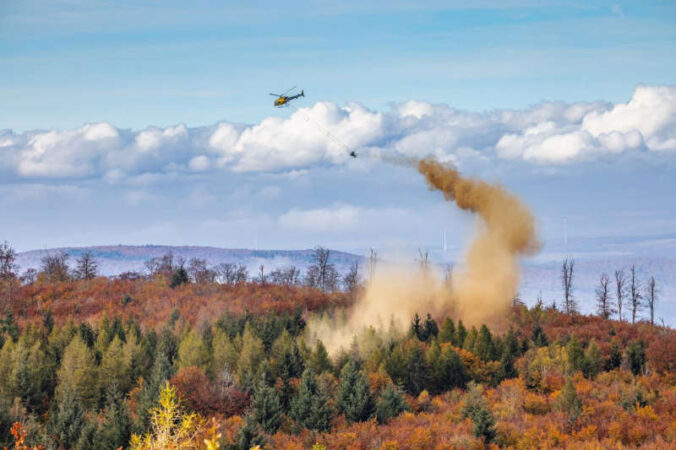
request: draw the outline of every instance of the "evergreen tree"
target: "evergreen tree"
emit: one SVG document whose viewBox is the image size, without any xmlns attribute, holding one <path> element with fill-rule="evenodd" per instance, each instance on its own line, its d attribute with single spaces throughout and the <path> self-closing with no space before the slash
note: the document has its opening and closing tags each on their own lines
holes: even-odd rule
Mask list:
<svg viewBox="0 0 676 450">
<path fill-rule="evenodd" d="M 373 400 L 371 396 L 367 377 L 359 371 L 358 367 L 353 361 L 349 361 L 343 368 L 341 372 L 337 404 L 339 411 L 345 414 L 347 419 L 354 422 L 366 421 L 370 418 L 374 410 Z"/>
<path fill-rule="evenodd" d="M 189 284 L 190 280 L 189 276 L 185 268 L 181 265 L 172 275 L 170 285 L 171 288 L 175 288 L 183 284 Z"/>
<path fill-rule="evenodd" d="M 298 394 L 293 400 L 291 406 L 291 415 L 302 427 L 313 430 L 324 431 L 329 431 L 330 427 L 330 421 L 332 414 L 327 395 L 319 388 L 313 370 L 309 368 L 304 371 L 301 382 Z"/>
<path fill-rule="evenodd" d="M 609 371 L 616 369 L 620 367 L 622 363 L 622 352 L 620 346 L 617 341 L 618 340 L 614 340 L 611 346 L 610 353 L 609 357 L 605 364 L 605 370 Z"/>
<path fill-rule="evenodd" d="M 383 424 L 389 421 L 389 419 L 396 417 L 404 411 L 408 409 L 408 406 L 401 392 L 398 388 L 388 385 L 382 391 L 378 399 L 376 406 L 376 416 L 379 423 Z"/>
<path fill-rule="evenodd" d="M 474 423 L 473 434 L 477 437 L 482 438 L 487 445 L 494 440 L 496 435 L 495 420 L 490 412 L 483 404 L 472 417 L 473 425 Z"/>
<path fill-rule="evenodd" d="M 154 361 L 149 379 L 143 381 L 137 404 L 137 417 L 135 425 L 135 431 L 141 435 L 146 432 L 151 423 L 151 409 L 156 406 L 161 390 L 172 374 L 172 369 L 167 357 L 164 353 L 159 353 Z"/>
<path fill-rule="evenodd" d="M 584 361 L 584 353 L 582 348 L 576 336 L 572 336 L 566 347 L 567 355 L 568 362 L 571 370 L 575 372 L 579 371 L 583 369 Z"/>
<path fill-rule="evenodd" d="M 481 326 L 474 347 L 478 356 L 485 362 L 492 360 L 495 351 L 492 336 L 489 330 L 485 324 Z"/>
<path fill-rule="evenodd" d="M 447 317 L 442 324 L 441 329 L 438 336 L 440 342 L 447 343 L 453 343 L 455 339 L 456 335 L 455 326 L 453 321 L 451 318 Z"/>
<path fill-rule="evenodd" d="M 454 346 L 458 347 L 462 347 L 464 343 L 467 336 L 467 331 L 462 321 L 463 320 L 459 320 L 455 336 L 455 340 L 453 341 L 452 342 Z"/>
<path fill-rule="evenodd" d="M 237 444 L 235 448 L 238 450 L 248 450 L 257 447 L 262 448 L 266 442 L 260 426 L 251 414 L 247 414 L 243 425 L 239 432 Z"/>
<path fill-rule="evenodd" d="M 470 378 L 466 368 L 459 355 L 451 348 L 446 348 L 441 352 L 440 365 L 440 370 L 441 378 L 444 382 L 442 386 L 442 390 L 446 390 L 454 388 L 464 388 Z"/>
<path fill-rule="evenodd" d="M 82 430 L 85 424 L 84 411 L 81 407 L 81 400 L 77 392 L 70 386 L 66 386 L 62 392 L 59 400 L 49 417 L 48 429 L 50 435 L 54 437 L 57 447 L 70 448 L 75 446 L 79 439 Z"/>
<path fill-rule="evenodd" d="M 315 373 L 320 374 L 325 371 L 333 371 L 333 366 L 331 362 L 327 351 L 323 343 L 319 340 L 318 340 L 315 348 L 310 357 L 308 362 L 308 366 L 312 368 Z"/>
<path fill-rule="evenodd" d="M 424 340 L 424 330 L 423 325 L 421 319 L 416 312 L 412 321 L 410 330 L 409 335 L 418 339 L 422 341 Z"/>
<path fill-rule="evenodd" d="M 257 385 L 255 390 L 252 403 L 253 411 L 253 416 L 255 420 L 267 434 L 273 434 L 278 430 L 281 423 L 282 407 L 279 397 L 274 389 L 261 380 Z"/>
<path fill-rule="evenodd" d="M 107 392 L 107 400 L 105 409 L 104 420 L 96 434 L 96 448 L 105 449 L 112 449 L 123 448 L 128 445 L 131 435 L 131 422 L 126 405 L 119 391 L 113 387 Z"/>
<path fill-rule="evenodd" d="M 577 420 L 582 410 L 582 403 L 578 396 L 574 385 L 570 377 L 568 377 L 562 388 L 559 403 L 559 407 L 566 415 L 568 428 L 571 428 Z"/>
<path fill-rule="evenodd" d="M 548 339 L 539 323 L 536 324 L 533 330 L 532 336 L 532 340 L 533 344 L 537 347 L 543 347 L 548 345 Z"/>
<path fill-rule="evenodd" d="M 593 380 L 603 368 L 603 355 L 598 345 L 594 339 L 589 344 L 584 354 L 583 371 L 584 376 Z"/>
<path fill-rule="evenodd" d="M 645 347 L 642 340 L 635 340 L 631 342 L 626 351 L 627 359 L 631 371 L 635 376 L 643 373 L 646 361 Z"/>
<path fill-rule="evenodd" d="M 421 348 L 419 345 L 415 344 L 409 349 L 406 364 L 407 368 L 407 372 L 405 388 L 412 395 L 417 396 L 424 389 L 428 379 L 429 369 L 425 360 L 425 357 Z"/>
<path fill-rule="evenodd" d="M 424 326 L 423 337 L 425 342 L 428 342 L 436 338 L 439 332 L 439 330 L 436 322 L 428 312 Z"/>
</svg>

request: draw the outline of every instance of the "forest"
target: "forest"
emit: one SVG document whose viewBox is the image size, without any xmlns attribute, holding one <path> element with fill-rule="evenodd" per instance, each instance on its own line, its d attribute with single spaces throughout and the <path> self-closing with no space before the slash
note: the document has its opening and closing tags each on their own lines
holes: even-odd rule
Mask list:
<svg viewBox="0 0 676 450">
<path fill-rule="evenodd" d="M 304 274 L 291 267 L 250 275 L 245 268 L 231 263 L 209 268 L 204 260 L 180 261 L 169 254 L 148 262 L 146 272 L 107 277 L 98 275 L 96 259 L 85 253 L 71 266 L 65 253 L 46 257 L 39 268 L 20 271 L 14 263 L 15 251 L 6 242 L 0 249 L 0 447 L 11 449 L 118 449 L 202 448 L 213 449 L 287 448 L 339 449 L 520 448 L 602 448 L 615 447 L 666 448 L 676 446 L 676 333 L 671 328 L 655 324 L 652 315 L 657 289 L 649 280 L 639 293 L 631 270 L 614 274 L 622 283 L 619 289 L 606 274 L 600 277 L 597 315 L 578 314 L 573 290 L 574 262 L 566 260 L 562 266 L 562 307 L 540 301 L 530 308 L 515 298 L 502 324 L 467 324 L 455 317 L 437 317 L 420 310 L 408 324 L 356 330 L 351 345 L 332 356 L 308 326 L 314 318 L 335 319 L 354 304 L 364 285 L 358 264 L 341 276 L 330 263 L 330 251 L 318 247 L 314 265 Z M 648 313 L 643 321 L 638 314 L 644 304 Z"/>
</svg>

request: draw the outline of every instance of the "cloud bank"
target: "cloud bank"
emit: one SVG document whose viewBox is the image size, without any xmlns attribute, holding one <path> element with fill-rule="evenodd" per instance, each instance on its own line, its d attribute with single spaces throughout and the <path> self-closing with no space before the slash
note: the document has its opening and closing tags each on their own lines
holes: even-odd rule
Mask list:
<svg viewBox="0 0 676 450">
<path fill-rule="evenodd" d="M 483 113 L 460 111 L 449 106 L 412 101 L 394 105 L 386 112 L 374 111 L 353 102 L 343 107 L 324 101 L 295 111 L 287 118 L 269 117 L 254 125 L 245 125 L 223 122 L 211 126 L 191 128 L 181 125 L 164 128 L 152 127 L 137 131 L 117 128 L 107 123 L 93 123 L 74 130 L 31 131 L 16 133 L 10 130 L 0 131 L 0 173 L 18 178 L 101 178 L 112 182 L 127 177 L 171 173 L 190 173 L 222 170 L 236 172 L 270 172 L 326 165 L 339 165 L 352 163 L 346 148 L 356 149 L 361 155 L 375 157 L 386 155 L 405 157 L 435 156 L 439 161 L 459 163 L 468 158 L 495 158 L 520 160 L 537 165 L 562 165 L 606 158 L 629 153 L 676 154 L 676 86 L 638 86 L 627 103 L 542 103 L 525 110 L 501 110 Z"/>
</svg>

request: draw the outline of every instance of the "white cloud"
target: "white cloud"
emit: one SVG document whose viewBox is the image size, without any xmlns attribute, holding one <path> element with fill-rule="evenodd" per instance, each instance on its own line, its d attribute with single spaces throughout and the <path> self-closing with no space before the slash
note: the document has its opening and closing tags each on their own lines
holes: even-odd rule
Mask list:
<svg viewBox="0 0 676 450">
<path fill-rule="evenodd" d="M 629 152 L 676 151 L 676 87 L 660 86 L 638 86 L 628 103 L 543 103 L 524 110 L 502 110 L 485 113 L 459 111 L 449 106 L 410 101 L 396 105 L 386 112 L 373 111 L 354 103 L 341 107 L 324 101 L 295 111 L 288 118 L 268 117 L 257 124 L 245 126 L 222 122 L 210 127 L 189 128 L 184 125 L 164 128 L 152 127 L 137 131 L 117 129 L 108 123 L 88 124 L 74 130 L 33 131 L 17 134 L 7 130 L 0 132 L 0 172 L 31 178 L 54 177 L 62 178 L 101 177 L 112 183 L 141 175 L 224 170 L 241 172 L 256 171 L 298 171 L 321 165 L 338 165 L 350 162 L 349 149 L 354 149 L 363 156 L 388 155 L 410 157 L 433 155 L 442 160 L 460 164 L 467 159 L 496 157 L 524 161 L 541 165 L 557 165 L 590 160 Z"/>
<path fill-rule="evenodd" d="M 353 229 L 358 225 L 362 211 L 358 208 L 354 206 L 345 204 L 338 204 L 331 207 L 305 210 L 294 209 L 280 216 L 279 221 L 280 225 L 289 229 L 301 231 L 323 232 L 330 231 L 344 231 Z"/>
</svg>

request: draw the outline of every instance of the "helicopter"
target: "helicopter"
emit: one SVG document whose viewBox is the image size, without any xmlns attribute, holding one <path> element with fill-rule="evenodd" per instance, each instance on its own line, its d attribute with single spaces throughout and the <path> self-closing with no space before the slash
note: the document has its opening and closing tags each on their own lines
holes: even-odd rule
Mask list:
<svg viewBox="0 0 676 450">
<path fill-rule="evenodd" d="M 289 92 L 296 88 L 295 86 L 280 94 L 269 93 L 272 96 L 277 97 L 273 104 L 275 107 L 279 107 L 288 106 L 289 102 L 300 97 L 304 97 L 304 89 L 298 94 L 291 96 L 286 96 Z"/>
</svg>

